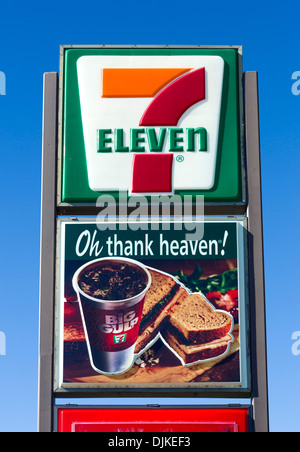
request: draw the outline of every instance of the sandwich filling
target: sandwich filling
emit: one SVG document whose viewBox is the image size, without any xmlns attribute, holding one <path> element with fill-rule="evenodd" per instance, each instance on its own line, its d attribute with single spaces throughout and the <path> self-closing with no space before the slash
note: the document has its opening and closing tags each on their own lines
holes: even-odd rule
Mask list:
<svg viewBox="0 0 300 452">
<path fill-rule="evenodd" d="M 158 334 L 159 331 L 163 328 L 164 324 L 168 317 L 169 312 L 172 307 L 181 297 L 186 295 L 187 291 L 171 277 L 161 272 L 148 269 L 151 275 L 152 283 L 146 295 L 143 310 L 138 339 L 136 344 L 135 353 L 139 353 L 148 347 Z"/>
<path fill-rule="evenodd" d="M 155 304 L 149 312 L 143 316 L 141 321 L 140 328 L 140 333 L 144 330 L 148 323 L 152 322 L 155 317 L 162 311 L 164 307 L 175 295 L 179 287 L 179 284 L 175 284 L 174 286 L 168 294 L 162 298 L 159 302 Z"/>
<path fill-rule="evenodd" d="M 185 364 L 190 364 L 220 356 L 225 353 L 228 349 L 229 344 L 232 340 L 232 336 L 229 334 L 232 328 L 233 320 L 231 316 L 224 311 L 215 310 L 203 297 L 199 292 L 194 294 L 187 295 L 178 300 L 176 304 L 171 309 L 169 317 L 169 321 L 165 328 L 161 333 L 164 340 L 181 360 Z"/>
<path fill-rule="evenodd" d="M 163 332 L 163 337 L 165 341 L 185 364 L 191 364 L 208 359 L 214 358 L 224 354 L 227 350 L 232 338 L 229 334 L 224 337 L 204 344 L 189 343 L 179 332 L 172 328 L 167 327 L 169 328 Z"/>
</svg>

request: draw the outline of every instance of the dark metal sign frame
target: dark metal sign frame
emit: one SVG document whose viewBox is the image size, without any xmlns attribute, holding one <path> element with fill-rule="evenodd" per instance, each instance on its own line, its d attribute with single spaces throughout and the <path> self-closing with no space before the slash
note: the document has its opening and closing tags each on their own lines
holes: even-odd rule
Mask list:
<svg viewBox="0 0 300 452">
<path fill-rule="evenodd" d="M 214 51 L 235 50 L 237 57 L 237 78 L 238 84 L 237 88 L 238 104 L 238 108 L 240 116 L 237 120 L 237 126 L 240 139 L 239 144 L 242 150 L 240 157 L 241 159 L 240 171 L 241 185 L 241 200 L 223 201 L 225 200 L 213 201 L 207 200 L 205 203 L 205 215 L 227 215 L 229 211 L 233 215 L 244 215 L 247 208 L 247 194 L 244 143 L 244 133 L 242 113 L 243 108 L 242 63 L 242 47 L 237 45 L 227 46 L 125 46 L 117 46 L 110 45 L 96 46 L 77 46 L 63 45 L 60 49 L 60 66 L 59 89 L 58 118 L 58 157 L 57 180 L 57 213 L 60 215 L 73 215 L 74 211 L 78 215 L 89 215 L 98 214 L 96 207 L 94 202 L 63 201 L 62 189 L 63 171 L 62 167 L 64 140 L 64 102 L 66 94 L 65 85 L 65 81 L 67 74 L 65 63 L 67 59 L 67 51 L 74 49 L 81 51 L 88 50 L 95 51 L 99 50 L 116 52 L 120 50 L 124 52 L 134 52 L 142 50 L 155 52 L 166 51 L 171 52 L 173 49 L 184 54 L 188 50 L 197 51 Z M 224 86 L 228 83 L 224 81 Z"/>
<path fill-rule="evenodd" d="M 63 359 L 64 352 L 63 335 L 63 312 L 62 305 L 64 285 L 67 271 L 65 270 L 67 259 L 66 255 L 67 251 L 66 246 L 67 235 L 64 231 L 66 227 L 70 229 L 82 231 L 87 228 L 96 231 L 97 225 L 104 225 L 97 217 L 75 217 L 71 218 L 59 217 L 57 221 L 57 240 L 56 273 L 59 277 L 56 284 L 54 351 L 54 391 L 57 398 L 72 396 L 85 397 L 114 396 L 118 397 L 135 396 L 154 396 L 162 395 L 172 397 L 192 397 L 196 395 L 200 397 L 251 397 L 251 379 L 249 357 L 250 344 L 249 331 L 250 321 L 249 316 L 248 283 L 246 275 L 248 274 L 247 229 L 247 220 L 245 216 L 239 217 L 211 217 L 207 220 L 198 220 L 197 224 L 202 223 L 207 229 L 213 225 L 225 227 L 233 226 L 236 231 L 236 239 L 238 274 L 238 284 L 240 297 L 239 306 L 240 311 L 239 328 L 239 364 L 240 380 L 236 382 L 215 381 L 198 383 L 177 383 L 175 374 L 173 383 L 151 383 L 151 380 L 136 384 L 126 382 L 126 378 L 116 381 L 96 383 L 88 382 L 65 382 Z M 141 236 L 149 233 L 152 226 L 158 227 L 160 222 L 154 219 L 145 223 L 150 228 L 147 233 L 142 229 Z M 130 237 L 128 231 L 131 222 L 123 222 L 123 226 L 126 226 L 126 241 Z M 109 221 L 112 225 L 119 223 L 117 219 Z M 150 237 L 155 240 L 158 236 L 155 232 Z M 155 373 L 155 381 L 159 380 L 159 374 Z M 168 380 L 172 373 L 172 368 L 170 368 Z M 135 227 L 133 236 L 138 235 Z M 185 218 L 184 222 L 193 220 Z M 73 259 L 77 256 L 73 255 L 69 258 Z M 98 231 L 100 239 L 102 233 Z M 132 226 L 138 226 L 134 222 Z M 201 261 L 204 267 L 205 263 Z"/>
</svg>

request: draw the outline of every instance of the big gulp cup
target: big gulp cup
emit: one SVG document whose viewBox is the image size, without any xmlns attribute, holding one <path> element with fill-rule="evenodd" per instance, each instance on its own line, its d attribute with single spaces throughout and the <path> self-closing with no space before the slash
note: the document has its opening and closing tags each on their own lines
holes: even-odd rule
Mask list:
<svg viewBox="0 0 300 452">
<path fill-rule="evenodd" d="M 78 295 L 83 323 L 86 336 L 89 355 L 92 367 L 98 372 L 106 374 L 114 374 L 126 372 L 133 364 L 135 347 L 138 337 L 144 302 L 146 294 L 151 284 L 151 275 L 143 265 L 136 261 L 129 259 L 116 257 L 97 259 L 84 265 L 78 269 L 73 278 L 73 286 Z"/>
</svg>

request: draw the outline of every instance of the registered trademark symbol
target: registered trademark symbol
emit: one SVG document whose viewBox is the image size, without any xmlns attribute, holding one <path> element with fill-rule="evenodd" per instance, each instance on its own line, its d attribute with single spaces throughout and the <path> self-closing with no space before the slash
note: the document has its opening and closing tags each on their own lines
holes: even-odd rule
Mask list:
<svg viewBox="0 0 300 452">
<path fill-rule="evenodd" d="M 176 157 L 177 162 L 183 162 L 184 160 L 184 156 L 180 155 Z"/>
</svg>

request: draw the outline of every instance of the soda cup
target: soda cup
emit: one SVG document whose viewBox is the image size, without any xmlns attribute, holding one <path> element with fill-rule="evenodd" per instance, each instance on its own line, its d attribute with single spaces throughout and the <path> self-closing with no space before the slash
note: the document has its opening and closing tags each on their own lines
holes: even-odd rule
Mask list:
<svg viewBox="0 0 300 452">
<path fill-rule="evenodd" d="M 146 294 L 151 284 L 151 276 L 148 270 L 140 263 L 131 259 L 113 257 L 97 259 L 84 265 L 77 270 L 73 277 L 73 287 L 77 293 L 85 332 L 91 365 L 95 371 L 105 374 L 117 374 L 125 372 L 133 365 L 135 347 L 138 337 L 144 302 Z"/>
</svg>

